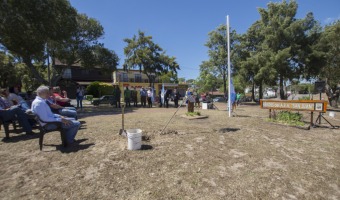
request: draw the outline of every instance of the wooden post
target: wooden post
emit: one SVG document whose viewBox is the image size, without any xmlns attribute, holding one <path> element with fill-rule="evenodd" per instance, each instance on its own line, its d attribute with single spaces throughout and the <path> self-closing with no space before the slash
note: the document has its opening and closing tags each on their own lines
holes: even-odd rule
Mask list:
<svg viewBox="0 0 340 200">
<path fill-rule="evenodd" d="M 321 115 L 323 114 L 319 113 L 319 118 L 318 116 L 319 124 L 321 124 Z"/>
<path fill-rule="evenodd" d="M 188 102 L 188 112 L 194 112 L 194 103 L 189 101 Z"/>
<path fill-rule="evenodd" d="M 269 109 L 269 119 L 271 119 L 271 109 Z"/>
<path fill-rule="evenodd" d="M 311 112 L 311 118 L 310 125 L 312 128 L 313 124 L 313 112 Z"/>
</svg>

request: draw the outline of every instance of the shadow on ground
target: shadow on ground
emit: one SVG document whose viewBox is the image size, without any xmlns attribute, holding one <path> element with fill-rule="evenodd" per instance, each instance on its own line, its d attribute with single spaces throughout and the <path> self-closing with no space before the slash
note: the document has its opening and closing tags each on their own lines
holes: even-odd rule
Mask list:
<svg viewBox="0 0 340 200">
<path fill-rule="evenodd" d="M 154 148 L 150 145 L 141 145 L 141 149 L 139 150 L 151 150 Z"/>
<path fill-rule="evenodd" d="M 92 146 L 96 144 L 92 143 L 88 144 L 79 144 L 81 143 L 88 140 L 89 139 L 78 139 L 80 140 L 76 140 L 75 143 L 70 146 L 64 147 L 63 145 L 45 144 L 44 146 L 56 147 L 56 149 L 54 150 L 48 150 L 44 151 L 44 148 L 43 150 L 44 152 L 57 151 L 59 151 L 63 153 L 69 153 L 76 152 L 87 149 Z"/>
<path fill-rule="evenodd" d="M 222 128 L 217 131 L 220 133 L 224 133 L 235 132 L 240 130 L 240 128 Z"/>
<path fill-rule="evenodd" d="M 23 141 L 34 139 L 40 138 L 39 137 L 39 133 L 36 133 L 36 132 L 32 135 L 27 135 L 19 129 L 20 130 L 16 129 L 18 130 L 11 130 L 10 133 L 10 137 L 8 139 L 4 138 L 2 140 L 3 142 L 8 143 L 14 143 L 18 142 Z"/>
</svg>

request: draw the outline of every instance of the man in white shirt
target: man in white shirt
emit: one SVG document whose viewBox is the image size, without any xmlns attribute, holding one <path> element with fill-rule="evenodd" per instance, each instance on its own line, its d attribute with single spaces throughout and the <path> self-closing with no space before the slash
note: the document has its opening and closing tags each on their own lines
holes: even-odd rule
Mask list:
<svg viewBox="0 0 340 200">
<path fill-rule="evenodd" d="M 50 108 L 46 102 L 46 100 L 49 96 L 49 88 L 46 86 L 40 86 L 37 90 L 37 96 L 33 102 L 31 108 L 34 113 L 39 116 L 39 118 L 43 121 L 48 122 L 52 122 L 57 121 L 62 122 L 62 127 L 65 131 L 68 144 L 72 144 L 74 141 L 74 139 L 80 126 L 81 125 L 79 121 L 77 121 L 72 118 L 66 118 L 62 116 L 57 114 L 53 114 Z M 55 128 L 53 124 L 51 126 L 46 129 L 53 129 Z M 42 123 L 41 125 L 43 126 L 46 124 Z"/>
</svg>

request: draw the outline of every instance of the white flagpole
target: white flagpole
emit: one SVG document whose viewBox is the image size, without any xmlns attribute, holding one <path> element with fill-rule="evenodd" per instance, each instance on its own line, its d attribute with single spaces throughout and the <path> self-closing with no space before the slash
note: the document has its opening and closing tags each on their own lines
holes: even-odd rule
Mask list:
<svg viewBox="0 0 340 200">
<path fill-rule="evenodd" d="M 230 36 L 229 29 L 229 16 L 228 14 L 226 18 L 227 22 L 227 42 L 228 64 L 228 107 L 229 117 L 231 117 L 231 105 L 232 107 L 231 102 L 231 77 L 230 56 L 230 38 L 229 34 Z"/>
</svg>

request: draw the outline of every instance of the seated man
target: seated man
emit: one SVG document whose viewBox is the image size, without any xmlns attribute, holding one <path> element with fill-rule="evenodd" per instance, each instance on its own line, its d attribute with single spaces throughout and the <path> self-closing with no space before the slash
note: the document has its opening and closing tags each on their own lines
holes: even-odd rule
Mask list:
<svg viewBox="0 0 340 200">
<path fill-rule="evenodd" d="M 65 131 L 68 144 L 72 144 L 75 140 L 74 139 L 81 124 L 77 121 L 71 118 L 66 118 L 62 116 L 55 114 L 53 114 L 50 108 L 46 102 L 46 100 L 49 96 L 49 88 L 46 86 L 40 86 L 37 90 L 37 96 L 33 102 L 32 101 L 32 106 L 31 108 L 34 113 L 39 116 L 40 119 L 46 122 L 52 122 L 57 121 L 62 122 L 62 127 Z M 47 129 L 54 129 L 55 125 L 51 125 L 51 127 L 47 127 Z M 40 124 L 43 126 L 46 124 Z"/>
<path fill-rule="evenodd" d="M 5 121 L 13 120 L 16 119 L 18 120 L 20 125 L 26 133 L 27 135 L 31 135 L 33 134 L 32 129 L 31 123 L 30 125 L 28 117 L 24 111 L 17 106 L 10 106 L 9 102 L 0 97 L 0 117 Z"/>
<path fill-rule="evenodd" d="M 20 96 L 16 94 L 13 87 L 12 87 L 10 88 L 8 89 L 10 90 L 6 90 L 7 100 L 8 98 L 9 102 L 13 102 L 13 104 L 18 105 L 19 105 L 22 110 L 25 111 L 29 109 L 30 108 L 27 102 Z"/>
<path fill-rule="evenodd" d="M 57 104 L 64 107 L 66 106 L 70 106 L 71 105 L 70 102 L 71 100 L 67 97 L 67 93 L 66 91 L 62 91 L 62 93 L 60 87 L 56 86 L 57 87 L 53 87 L 53 95 L 55 99 L 56 103 Z"/>
<path fill-rule="evenodd" d="M 56 114 L 60 114 L 60 115 L 69 117 L 74 118 L 77 120 L 77 113 L 76 108 L 72 107 L 64 107 L 57 104 L 56 103 L 55 98 L 54 98 L 52 90 L 50 88 L 50 95 L 46 100 L 47 103 L 50 107 L 52 112 Z"/>
</svg>

